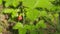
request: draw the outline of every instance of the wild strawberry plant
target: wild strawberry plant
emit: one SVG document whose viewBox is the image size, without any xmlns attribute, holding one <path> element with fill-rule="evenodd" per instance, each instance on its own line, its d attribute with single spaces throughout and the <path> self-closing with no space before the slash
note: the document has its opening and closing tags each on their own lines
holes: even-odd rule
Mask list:
<svg viewBox="0 0 60 34">
<path fill-rule="evenodd" d="M 43 28 L 41 29 L 47 29 L 48 27 L 47 28 L 48 25 L 47 24 L 51 25 L 52 27 L 56 27 L 57 22 L 58 22 L 58 18 L 59 14 L 58 14 L 60 9 L 59 6 L 55 6 L 56 3 L 53 3 L 57 0 L 0 0 L 0 4 L 4 6 L 3 7 L 2 13 L 6 15 L 7 13 L 8 17 L 8 22 L 14 21 L 15 22 L 16 22 L 14 26 L 13 25 L 13 29 L 18 29 L 19 34 L 44 34 L 42 30 L 39 29 Z M 55 22 L 56 24 L 54 24 Z M 52 34 L 52 33 L 51 32 L 51 34 Z"/>
</svg>

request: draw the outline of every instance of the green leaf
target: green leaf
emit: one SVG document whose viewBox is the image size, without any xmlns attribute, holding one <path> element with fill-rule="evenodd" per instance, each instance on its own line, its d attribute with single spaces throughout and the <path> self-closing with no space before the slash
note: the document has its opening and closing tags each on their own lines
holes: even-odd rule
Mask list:
<svg viewBox="0 0 60 34">
<path fill-rule="evenodd" d="M 4 8 L 3 13 L 10 13 L 14 11 L 14 9 L 7 9 L 9 8 L 5 9 Z"/>
<path fill-rule="evenodd" d="M 19 4 L 20 0 L 11 0 L 13 1 L 9 0 L 3 0 L 6 1 L 5 6 L 7 7 L 12 6 L 17 7 Z"/>
<path fill-rule="evenodd" d="M 34 6 L 37 2 L 39 0 L 23 0 L 23 5 L 30 8 L 34 7 Z"/>
<path fill-rule="evenodd" d="M 49 9 L 53 7 L 52 3 L 49 1 L 53 1 L 51 0 L 23 0 L 23 5 L 32 9 L 38 7 L 40 7 Z"/>
<path fill-rule="evenodd" d="M 19 12 L 19 9 L 15 9 L 9 8 L 5 8 L 3 11 L 3 13 L 15 13 Z"/>
<path fill-rule="evenodd" d="M 46 11 L 40 11 L 40 16 L 47 16 L 48 15 Z"/>
<path fill-rule="evenodd" d="M 2 4 L 2 0 L 0 0 L 0 6 Z"/>
<path fill-rule="evenodd" d="M 54 0 L 48 0 L 51 1 L 56 1 Z"/>
<path fill-rule="evenodd" d="M 52 20 L 53 22 L 54 18 L 53 15 L 50 13 L 49 13 L 46 19 L 47 19 L 47 18 Z"/>
<path fill-rule="evenodd" d="M 39 33 L 35 30 L 31 30 L 30 33 L 31 34 L 37 34 Z"/>
<path fill-rule="evenodd" d="M 24 28 L 30 30 L 34 30 L 35 28 L 35 26 L 33 25 L 25 25 Z"/>
<path fill-rule="evenodd" d="M 20 0 L 13 0 L 12 4 L 15 8 L 16 7 L 19 5 Z"/>
<path fill-rule="evenodd" d="M 53 17 L 58 18 L 59 16 L 59 14 L 57 13 L 53 15 L 55 16 Z"/>
<path fill-rule="evenodd" d="M 53 1 L 51 0 L 16 0 L 18 1 L 14 0 L 10 1 L 12 0 L 5 0 L 6 2 L 5 6 L 7 7 L 11 5 L 13 5 L 15 7 L 20 4 L 18 3 L 21 2 L 23 3 L 23 6 L 28 7 L 32 9 L 36 7 L 48 8 L 49 9 L 53 6 L 50 1 Z"/>
<path fill-rule="evenodd" d="M 19 34 L 26 34 L 26 29 L 22 28 L 20 29 L 18 29 Z"/>
<path fill-rule="evenodd" d="M 13 18 L 18 16 L 18 13 L 15 11 L 14 13 L 13 11 L 11 17 Z"/>
<path fill-rule="evenodd" d="M 43 32 L 46 32 L 42 29 L 38 29 L 39 33 L 40 34 L 46 34 Z"/>
<path fill-rule="evenodd" d="M 31 21 L 35 21 L 33 20 L 37 19 L 38 15 L 39 17 L 39 12 L 40 11 L 36 10 L 32 9 L 34 10 L 28 10 L 26 14 L 27 18 L 31 20 Z"/>
<path fill-rule="evenodd" d="M 45 25 L 44 20 L 40 20 L 36 25 L 37 29 L 38 28 L 42 27 L 40 28 L 46 28 L 46 23 Z"/>
<path fill-rule="evenodd" d="M 7 3 L 5 3 L 5 7 L 8 7 L 12 5 L 13 0 L 12 1 L 10 0 L 3 0 Z"/>
<path fill-rule="evenodd" d="M 19 22 L 17 23 L 16 24 L 13 28 L 14 29 L 18 29 L 23 28 L 23 24 Z"/>
<path fill-rule="evenodd" d="M 51 2 L 48 1 L 50 0 L 39 0 L 38 4 L 35 6 L 45 8 L 50 8 L 52 6 Z"/>
</svg>

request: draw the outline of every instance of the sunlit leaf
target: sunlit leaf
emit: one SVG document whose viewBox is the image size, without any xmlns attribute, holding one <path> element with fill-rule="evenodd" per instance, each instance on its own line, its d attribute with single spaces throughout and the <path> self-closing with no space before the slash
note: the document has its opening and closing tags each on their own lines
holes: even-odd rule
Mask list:
<svg viewBox="0 0 60 34">
<path fill-rule="evenodd" d="M 39 11 L 35 10 L 28 10 L 28 12 L 26 14 L 27 18 L 33 21 L 33 20 L 37 19 L 37 18 L 39 15 Z"/>
<path fill-rule="evenodd" d="M 34 30 L 35 28 L 35 26 L 33 25 L 25 25 L 24 28 L 30 30 Z"/>
<path fill-rule="evenodd" d="M 18 6 L 20 1 L 18 0 L 13 0 L 12 4 L 15 8 L 16 7 Z"/>
<path fill-rule="evenodd" d="M 19 22 L 17 23 L 16 24 L 13 28 L 14 29 L 18 29 L 23 28 L 23 24 Z"/>
<path fill-rule="evenodd" d="M 10 13 L 14 11 L 14 9 L 5 9 L 4 8 L 3 13 Z"/>
<path fill-rule="evenodd" d="M 36 4 L 38 0 L 23 0 L 23 5 L 30 8 L 33 8 L 35 4 Z"/>
<path fill-rule="evenodd" d="M 2 0 L 0 0 L 0 6 L 2 4 Z"/>
<path fill-rule="evenodd" d="M 50 4 L 52 3 L 48 1 L 50 0 L 41 0 L 37 2 L 39 3 L 35 6 L 38 7 L 40 7 L 49 9 L 54 5 Z"/>
<path fill-rule="evenodd" d="M 12 5 L 13 0 L 12 1 L 10 0 L 3 0 L 7 3 L 5 3 L 5 7 L 8 7 Z"/>
</svg>

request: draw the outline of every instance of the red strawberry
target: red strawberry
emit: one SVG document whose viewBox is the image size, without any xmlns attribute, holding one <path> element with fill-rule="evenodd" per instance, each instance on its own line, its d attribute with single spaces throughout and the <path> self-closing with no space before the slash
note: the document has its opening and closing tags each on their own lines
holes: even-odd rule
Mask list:
<svg viewBox="0 0 60 34">
<path fill-rule="evenodd" d="M 18 16 L 18 19 L 19 21 L 22 20 L 22 16 Z"/>
</svg>

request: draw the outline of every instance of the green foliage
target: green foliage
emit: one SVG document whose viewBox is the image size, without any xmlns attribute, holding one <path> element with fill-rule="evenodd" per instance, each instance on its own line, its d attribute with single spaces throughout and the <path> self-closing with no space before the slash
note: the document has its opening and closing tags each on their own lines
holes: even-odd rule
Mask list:
<svg viewBox="0 0 60 34">
<path fill-rule="evenodd" d="M 11 6 L 11 5 L 15 7 L 19 5 L 20 0 L 11 0 L 13 1 L 9 0 L 3 0 L 6 1 L 5 6 L 7 7 Z"/>
<path fill-rule="evenodd" d="M 11 13 L 15 10 L 13 9 L 5 9 L 4 8 L 3 13 Z"/>
<path fill-rule="evenodd" d="M 23 0 L 23 5 L 32 9 L 39 0 Z"/>
<path fill-rule="evenodd" d="M 35 26 L 33 25 L 24 25 L 24 27 L 22 23 L 18 23 L 12 28 L 14 29 L 18 29 L 19 33 L 20 34 L 26 34 L 27 30 L 31 30 L 29 31 L 35 30 Z"/>
<path fill-rule="evenodd" d="M 48 1 L 50 0 L 39 0 L 39 1 L 36 6 L 37 7 L 48 8 L 48 9 L 52 7 L 53 5 Z"/>
<path fill-rule="evenodd" d="M 11 14 L 11 18 L 14 18 L 18 16 L 18 12 L 20 12 L 18 10 L 20 9 L 14 9 L 10 8 L 12 9 L 7 8 L 6 10 L 6 7 L 3 11 L 3 13 L 7 14 Z"/>
<path fill-rule="evenodd" d="M 18 13 L 15 11 L 10 14 L 12 14 L 11 17 L 13 18 L 18 16 Z"/>
<path fill-rule="evenodd" d="M 2 4 L 2 0 L 0 0 L 0 6 Z"/>
<path fill-rule="evenodd" d="M 18 29 L 19 34 L 26 34 L 26 30 L 23 25 L 23 24 L 19 22 L 12 28 L 14 29 Z"/>
<path fill-rule="evenodd" d="M 23 28 L 23 24 L 19 22 L 17 23 L 16 24 L 13 28 L 14 29 L 18 29 Z"/>
<path fill-rule="evenodd" d="M 39 12 L 40 11 L 36 10 L 32 9 L 34 10 L 28 10 L 28 12 L 26 14 L 27 18 L 31 20 L 32 21 L 36 20 L 39 16 Z"/>
<path fill-rule="evenodd" d="M 5 8 L 3 9 L 3 13 L 7 14 L 8 13 L 8 14 L 11 14 L 11 17 L 9 18 L 11 20 L 12 19 L 12 21 L 15 21 L 16 22 L 16 25 L 13 27 L 13 29 L 18 29 L 19 34 L 26 34 L 27 30 L 29 30 L 30 34 L 39 34 L 36 32 L 36 29 L 39 29 L 39 28 L 47 28 L 47 24 L 45 23 L 46 20 L 48 23 L 52 23 L 53 24 L 54 20 L 58 20 L 57 18 L 58 18 L 58 13 L 59 11 L 56 10 L 60 9 L 60 8 L 57 7 L 58 7 L 52 4 L 52 2 L 54 2 L 55 0 L 4 0 L 6 3 L 5 3 Z M 20 16 L 21 15 L 23 19 L 22 19 L 22 21 L 17 21 L 17 19 L 15 19 L 17 17 L 18 18 L 18 16 Z M 39 9 L 38 11 L 37 9 L 34 8 L 42 8 L 42 10 Z M 31 21 L 32 23 L 35 22 L 36 23 L 35 25 L 34 24 L 30 24 Z M 40 34 L 43 34 L 43 31 L 40 31 Z M 2 4 L 2 0 L 0 0 L 0 4 Z M 37 18 L 38 19 L 37 21 L 38 21 L 37 23 L 35 22 Z M 40 18 L 40 20 L 38 18 Z M 14 17 L 14 20 L 13 20 Z M 21 3 L 21 2 L 23 2 Z M 27 19 L 25 20 L 25 19 Z M 28 21 L 28 20 L 30 20 Z M 26 22 L 24 23 L 24 22 Z M 12 7 L 11 7 L 12 6 Z M 8 20 L 9 21 L 9 20 Z M 16 21 L 15 20 L 16 20 Z M 23 21 L 23 22 L 22 22 Z"/>
<path fill-rule="evenodd" d="M 43 16 L 47 16 L 47 12 L 45 11 L 40 11 L 40 16 L 45 17 Z"/>
<path fill-rule="evenodd" d="M 46 23 L 45 25 L 44 20 L 40 20 L 36 25 L 37 29 L 38 28 L 42 27 L 40 28 L 46 28 Z"/>
<path fill-rule="evenodd" d="M 33 25 L 25 25 L 24 28 L 30 30 L 34 30 L 35 28 L 35 26 Z"/>
<path fill-rule="evenodd" d="M 26 34 L 26 29 L 22 28 L 23 29 L 17 29 L 19 30 L 19 34 Z"/>
</svg>

